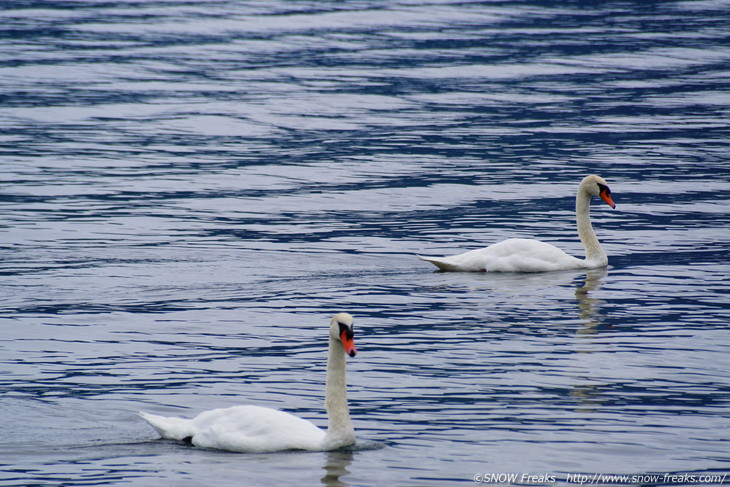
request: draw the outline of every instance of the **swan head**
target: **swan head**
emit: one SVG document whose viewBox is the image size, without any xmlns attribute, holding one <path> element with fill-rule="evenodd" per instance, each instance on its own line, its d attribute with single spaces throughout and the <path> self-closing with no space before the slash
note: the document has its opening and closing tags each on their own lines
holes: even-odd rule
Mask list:
<svg viewBox="0 0 730 487">
<path fill-rule="evenodd" d="M 582 180 L 579 188 L 592 196 L 598 196 L 606 202 L 610 206 L 613 208 L 616 206 L 611 197 L 611 191 L 606 181 L 602 177 L 595 175 L 589 175 Z"/>
<path fill-rule="evenodd" d="M 354 341 L 354 332 L 353 328 L 354 320 L 350 314 L 342 312 L 337 314 L 332 317 L 330 329 L 330 335 L 332 339 L 341 343 L 344 349 L 345 353 L 351 357 L 355 356 L 357 352 Z"/>
</svg>

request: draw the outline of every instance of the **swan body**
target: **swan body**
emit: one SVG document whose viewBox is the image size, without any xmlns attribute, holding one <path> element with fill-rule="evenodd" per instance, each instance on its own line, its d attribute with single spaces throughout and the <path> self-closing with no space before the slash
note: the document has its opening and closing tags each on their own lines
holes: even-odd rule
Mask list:
<svg viewBox="0 0 730 487">
<path fill-rule="evenodd" d="M 591 196 L 600 196 L 610 207 L 615 208 L 607 182 L 599 176 L 590 175 L 581 180 L 576 197 L 576 218 L 579 237 L 586 251 L 586 259 L 581 259 L 568 255 L 562 250 L 550 244 L 534 239 L 511 238 L 487 247 L 448 257 L 418 257 L 422 260 L 430 262 L 443 271 L 504 272 L 543 272 L 561 270 L 605 267 L 608 262 L 607 255 L 601 246 L 591 225 L 589 212 Z"/>
<path fill-rule="evenodd" d="M 355 444 L 355 433 L 349 415 L 346 393 L 345 366 L 345 355 L 355 356 L 357 351 L 354 344 L 352 315 L 340 313 L 331 318 L 325 404 L 328 412 L 328 427 L 325 431 L 308 421 L 282 411 L 253 405 L 239 406 L 212 410 L 201 413 L 193 419 L 166 417 L 145 413 L 139 413 L 163 438 L 189 441 L 193 446 L 239 452 L 268 452 L 290 450 L 327 451 Z"/>
<path fill-rule="evenodd" d="M 140 413 L 141 417 L 151 424 L 163 438 L 179 440 L 187 439 L 195 446 L 199 447 L 241 452 L 261 452 L 291 450 L 319 450 L 323 444 L 326 433 L 312 423 L 291 414 L 278 410 L 252 405 L 246 405 L 213 410 L 204 412 L 192 419 L 171 418 L 144 413 Z"/>
</svg>

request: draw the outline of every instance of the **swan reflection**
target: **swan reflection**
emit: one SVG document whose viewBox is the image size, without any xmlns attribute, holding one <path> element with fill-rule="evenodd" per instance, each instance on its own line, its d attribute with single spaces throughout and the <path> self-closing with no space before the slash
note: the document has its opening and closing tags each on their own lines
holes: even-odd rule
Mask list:
<svg viewBox="0 0 730 487">
<path fill-rule="evenodd" d="M 576 332 L 576 336 L 585 338 L 597 334 L 599 326 L 603 320 L 601 308 L 605 301 L 599 298 L 594 297 L 591 293 L 601 288 L 608 271 L 603 268 L 586 271 L 584 282 L 576 288 L 575 293 L 578 309 L 578 316 L 582 324 Z M 574 410 L 581 412 L 593 412 L 596 407 L 604 402 L 605 385 L 597 383 L 589 377 L 580 376 L 575 378 L 581 383 L 572 387 L 569 393 L 572 398 L 581 405 Z M 578 357 L 593 350 L 580 349 Z"/>
<path fill-rule="evenodd" d="M 594 297 L 590 293 L 600 288 L 607 273 L 606 267 L 587 271 L 585 276 L 585 280 L 582 286 L 578 286 L 575 291 L 575 296 L 577 300 L 579 313 L 578 314 L 582 324 L 577 333 L 579 335 L 589 335 L 597 333 L 598 325 L 602 322 L 601 307 L 605 302 L 604 300 Z"/>
<path fill-rule="evenodd" d="M 325 473 L 321 480 L 322 485 L 329 487 L 345 487 L 350 485 L 340 478 L 350 473 L 347 467 L 353 462 L 353 452 L 350 448 L 346 450 L 339 450 L 331 451 L 326 453 L 326 463 L 324 467 Z"/>
</svg>

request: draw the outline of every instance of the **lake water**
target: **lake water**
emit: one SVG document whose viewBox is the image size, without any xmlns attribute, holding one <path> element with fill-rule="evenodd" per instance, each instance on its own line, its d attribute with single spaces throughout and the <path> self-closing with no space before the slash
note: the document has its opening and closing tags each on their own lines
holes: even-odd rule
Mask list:
<svg viewBox="0 0 730 487">
<path fill-rule="evenodd" d="M 48 0 L 4 2 L 0 8 L 0 315 L 0 485 L 266 486 L 279 485 L 378 486 L 644 484 L 730 484 L 730 89 L 730 6 L 727 1 L 520 2 L 414 1 L 293 2 Z M 313 453 L 237 454 L 197 449 L 159 439 L 135 412 L 190 416 L 207 409 L 252 403 L 283 409 L 322 425 L 328 317 L 341 309 L 355 315 L 358 356 L 348 361 L 349 400 L 359 444 L 351 450 Z M 609 256 L 608 269 L 526 275 L 437 272 L 414 255 L 449 255 L 515 236 L 540 238 L 582 257 L 574 221 L 574 194 L 580 178 L 594 172 L 609 180 L 617 209 L 593 202 L 593 224 Z"/>
</svg>

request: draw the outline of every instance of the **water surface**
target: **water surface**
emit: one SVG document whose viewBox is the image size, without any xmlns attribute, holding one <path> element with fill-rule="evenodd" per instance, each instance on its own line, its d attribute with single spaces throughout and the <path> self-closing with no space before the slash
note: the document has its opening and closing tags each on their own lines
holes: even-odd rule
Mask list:
<svg viewBox="0 0 730 487">
<path fill-rule="evenodd" d="M 722 1 L 569 3 L 535 2 L 189 2 L 172 0 L 141 2 L 13 2 L 0 8 L 0 266 L 0 404 L 5 420 L 0 442 L 0 485 L 241 485 L 416 486 L 471 485 L 493 473 L 544 476 L 514 482 L 523 485 L 576 484 L 580 474 L 662 475 L 662 480 L 625 480 L 624 484 L 688 484 L 687 476 L 723 476 L 729 470 L 730 382 L 729 308 L 730 172 L 727 5 Z M 360 443 L 348 451 L 251 455 L 199 450 L 158 439 L 135 411 L 190 417 L 206 409 L 253 403 L 287 410 L 324 426 L 323 397 L 327 322 L 340 309 L 355 315 L 358 356 L 348 362 L 349 400 Z M 578 181 L 591 172 L 609 180 L 617 209 L 595 202 L 592 220 L 611 262 L 607 269 L 529 275 L 437 273 L 415 254 L 447 255 L 511 237 L 538 237 L 580 257 L 572 207 Z"/>
</svg>

